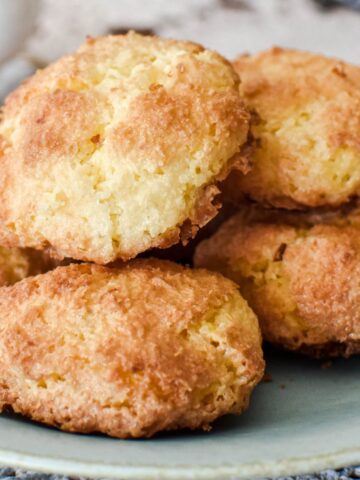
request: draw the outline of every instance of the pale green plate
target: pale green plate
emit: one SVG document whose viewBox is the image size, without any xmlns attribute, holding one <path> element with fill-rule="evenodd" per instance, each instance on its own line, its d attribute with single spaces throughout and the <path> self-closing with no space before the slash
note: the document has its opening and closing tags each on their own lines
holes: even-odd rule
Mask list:
<svg viewBox="0 0 360 480">
<path fill-rule="evenodd" d="M 9 416 L 0 416 L 0 463 L 38 471 L 55 472 L 79 476 L 130 479 L 226 479 L 274 476 L 317 471 L 322 469 L 360 463 L 360 358 L 337 361 L 328 369 L 319 368 L 321 363 L 286 354 L 272 354 L 267 367 L 273 378 L 272 383 L 262 383 L 255 392 L 250 410 L 241 417 L 227 417 L 218 422 L 211 433 L 186 433 L 162 436 L 151 440 L 139 441 L 123 441 L 97 436 L 84 436 L 63 433 Z"/>
</svg>

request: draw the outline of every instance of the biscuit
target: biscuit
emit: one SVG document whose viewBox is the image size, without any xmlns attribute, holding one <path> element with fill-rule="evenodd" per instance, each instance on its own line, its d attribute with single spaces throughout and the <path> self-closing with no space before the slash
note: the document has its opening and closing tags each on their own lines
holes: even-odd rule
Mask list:
<svg viewBox="0 0 360 480">
<path fill-rule="evenodd" d="M 20 248 L 9 249 L 4 247 L 0 247 L 0 287 L 2 286 L 11 285 L 29 276 L 36 275 L 47 271 L 55 267 L 56 263 L 44 253 L 29 249 L 18 249 Z"/>
<path fill-rule="evenodd" d="M 84 432 L 100 432 L 117 437 L 148 437 L 161 430 L 207 428 L 214 419 L 226 413 L 240 413 L 247 407 L 251 391 L 263 376 L 263 363 L 260 332 L 256 317 L 239 293 L 236 284 L 216 273 L 186 268 L 170 262 L 150 259 L 132 261 L 120 268 L 112 268 L 89 264 L 80 264 L 60 267 L 43 275 L 26 279 L 13 286 L 0 288 L 0 406 L 3 411 L 8 407 L 35 420 L 69 431 Z"/>
<path fill-rule="evenodd" d="M 255 145 L 252 171 L 246 176 L 234 172 L 224 188 L 228 198 L 238 201 L 245 195 L 265 205 L 291 209 L 303 209 L 309 207 L 338 206 L 359 195 L 360 189 L 360 67 L 319 55 L 288 49 L 274 48 L 252 56 L 241 56 L 235 61 L 234 65 L 241 78 L 240 90 L 248 105 L 254 112 L 252 131 Z"/>
<path fill-rule="evenodd" d="M 286 349 L 297 350 L 315 357 L 328 356 L 347 356 L 360 352 L 360 215 L 358 210 L 344 218 L 341 213 L 315 214 L 301 214 L 262 210 L 258 207 L 249 207 L 242 210 L 225 223 L 214 236 L 200 244 L 195 255 L 195 265 L 219 271 L 239 284 L 241 292 L 258 316 L 264 339 Z"/>
<path fill-rule="evenodd" d="M 67 257 L 104 264 L 119 259 L 126 260 L 153 247 L 164 248 L 195 235 L 196 231 L 216 214 L 219 206 L 214 199 L 218 192 L 216 185 L 234 166 L 247 172 L 249 161 L 238 153 L 248 136 L 249 116 L 238 91 L 239 79 L 232 66 L 219 55 L 193 43 L 168 40 L 131 33 L 126 35 L 91 38 L 75 53 L 61 59 L 33 76 L 8 97 L 3 108 L 0 132 L 1 185 L 0 242 L 7 246 L 46 248 L 60 258 Z"/>
</svg>

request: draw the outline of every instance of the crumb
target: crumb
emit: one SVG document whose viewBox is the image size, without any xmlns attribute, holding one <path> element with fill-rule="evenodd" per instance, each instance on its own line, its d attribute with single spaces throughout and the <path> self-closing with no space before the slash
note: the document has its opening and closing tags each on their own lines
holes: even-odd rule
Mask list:
<svg viewBox="0 0 360 480">
<path fill-rule="evenodd" d="M 272 375 L 270 373 L 266 372 L 265 373 L 262 379 L 262 382 L 268 383 L 273 381 Z"/>
<path fill-rule="evenodd" d="M 326 362 L 322 362 L 321 365 L 321 369 L 328 369 L 332 366 L 333 362 L 331 361 L 324 361 Z"/>
<path fill-rule="evenodd" d="M 212 431 L 212 428 L 214 428 L 210 425 L 204 425 L 203 424 L 202 429 L 204 432 L 208 432 Z"/>
</svg>

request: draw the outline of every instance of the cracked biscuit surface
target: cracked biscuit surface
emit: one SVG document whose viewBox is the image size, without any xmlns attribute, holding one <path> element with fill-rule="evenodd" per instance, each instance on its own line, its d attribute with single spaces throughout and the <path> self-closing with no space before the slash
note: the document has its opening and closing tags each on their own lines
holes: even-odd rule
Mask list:
<svg viewBox="0 0 360 480">
<path fill-rule="evenodd" d="M 247 139 L 249 118 L 238 91 L 239 79 L 232 66 L 219 55 L 193 43 L 168 40 L 131 33 L 126 35 L 91 38 L 73 54 L 63 58 L 33 76 L 8 97 L 3 108 L 0 126 L 1 193 L 0 240 L 3 245 L 46 248 L 59 257 L 69 257 L 104 264 L 120 258 L 126 260 L 150 248 L 168 246 L 194 235 L 196 231 L 216 214 L 218 206 L 213 200 L 218 191 L 216 185 L 235 166 L 243 171 L 248 171 L 248 161 L 238 153 Z"/>
<path fill-rule="evenodd" d="M 182 428 L 207 428 L 214 419 L 226 413 L 240 413 L 247 407 L 251 391 L 262 377 L 264 367 L 261 346 L 261 335 L 256 317 L 239 293 L 236 284 L 216 273 L 186 268 L 170 262 L 150 259 L 133 261 L 118 269 L 86 264 L 60 267 L 51 272 L 24 280 L 11 287 L 0 288 L 0 409 L 8 408 L 36 420 L 70 431 L 83 432 L 100 432 L 117 437 L 148 437 L 159 431 Z"/>
<path fill-rule="evenodd" d="M 250 56 L 240 56 L 233 64 L 241 78 L 240 91 L 254 115 L 252 130 L 255 146 L 252 171 L 246 176 L 235 173 L 229 177 L 225 190 L 228 197 L 237 202 L 244 195 L 264 204 L 277 207 L 293 209 L 324 206 L 338 206 L 359 195 L 360 189 L 360 67 L 320 55 L 283 48 L 275 48 Z"/>
<path fill-rule="evenodd" d="M 349 213 L 335 212 L 303 214 L 287 213 L 274 210 L 264 210 L 254 206 L 243 209 L 222 225 L 215 235 L 198 246 L 195 256 L 195 265 L 220 272 L 240 284 L 240 291 L 258 316 L 265 340 L 291 350 L 298 350 L 313 356 L 347 356 L 360 352 L 360 210 L 356 209 Z"/>
</svg>

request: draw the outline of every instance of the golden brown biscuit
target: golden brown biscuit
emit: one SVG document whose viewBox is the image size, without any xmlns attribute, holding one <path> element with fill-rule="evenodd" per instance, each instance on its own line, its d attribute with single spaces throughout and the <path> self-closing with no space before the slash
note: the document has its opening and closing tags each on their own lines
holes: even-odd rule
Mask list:
<svg viewBox="0 0 360 480">
<path fill-rule="evenodd" d="M 118 437 L 148 437 L 161 430 L 207 427 L 215 418 L 226 413 L 240 413 L 247 407 L 250 393 L 264 373 L 260 334 L 257 319 L 239 293 L 236 284 L 221 276 L 204 270 L 191 270 L 170 262 L 155 260 L 138 260 L 118 269 L 85 264 L 60 267 L 49 273 L 28 279 L 0 290 L 0 409 L 8 407 L 33 419 L 70 431 L 85 432 L 101 432 Z"/>
<path fill-rule="evenodd" d="M 29 249 L 21 249 L 17 248 L 9 249 L 4 247 L 0 247 L 0 287 L 6 285 L 11 285 L 29 276 L 36 275 L 47 271 L 55 267 L 56 265 L 55 261 L 51 260 L 45 253 Z"/>
<path fill-rule="evenodd" d="M 345 218 L 339 213 L 300 215 L 249 207 L 244 209 L 225 223 L 214 236 L 200 244 L 195 255 L 195 265 L 219 271 L 239 284 L 241 292 L 259 317 L 261 327 L 265 339 L 288 349 L 302 351 L 313 356 L 347 356 L 360 352 L 360 211 L 356 211 Z"/>
<path fill-rule="evenodd" d="M 248 160 L 238 155 L 241 145 L 247 140 L 249 116 L 243 105 L 238 89 L 239 79 L 231 65 L 220 56 L 193 43 L 174 41 L 131 33 L 124 36 L 111 36 L 88 40 L 77 52 L 61 59 L 28 80 L 5 100 L 0 127 L 1 194 L 0 243 L 10 246 L 26 246 L 51 249 L 57 256 L 107 263 L 119 258 L 128 259 L 149 248 L 169 246 L 194 235 L 198 229 L 216 214 L 218 206 L 214 200 L 217 180 L 224 178 L 230 169 L 236 166 L 245 172 L 248 168 Z"/>
<path fill-rule="evenodd" d="M 336 206 L 348 201 L 352 196 L 359 196 L 360 190 L 360 68 L 341 61 L 310 53 L 287 49 L 274 48 L 252 56 L 241 56 L 235 61 L 234 65 L 241 78 L 240 90 L 250 108 L 256 112 L 252 133 L 256 144 L 253 170 L 246 176 L 235 173 L 230 176 L 226 188 L 227 196 L 236 200 L 245 195 L 267 205 L 293 209 L 331 205 Z"/>
</svg>

